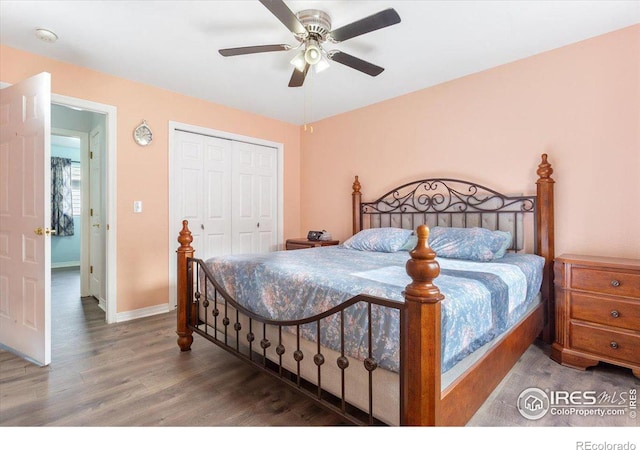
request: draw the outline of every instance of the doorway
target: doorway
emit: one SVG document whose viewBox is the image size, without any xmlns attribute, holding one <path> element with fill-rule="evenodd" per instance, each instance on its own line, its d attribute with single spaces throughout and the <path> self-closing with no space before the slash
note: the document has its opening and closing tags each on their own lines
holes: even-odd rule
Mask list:
<svg viewBox="0 0 640 450">
<path fill-rule="evenodd" d="M 52 135 L 80 139 L 80 168 L 82 183 L 82 211 L 79 218 L 80 257 L 79 262 L 81 282 L 80 289 L 82 297 L 94 296 L 105 313 L 107 323 L 117 323 L 116 284 L 116 199 L 115 195 L 116 165 L 116 107 L 79 99 L 52 94 L 51 119 Z"/>
<path fill-rule="evenodd" d="M 66 172 L 66 180 L 57 197 L 67 210 L 66 214 L 73 217 L 71 230 L 66 230 L 51 237 L 51 266 L 54 273 L 66 268 L 68 274 L 78 272 L 79 297 L 94 297 L 102 310 L 106 312 L 106 300 L 104 284 L 106 262 L 105 239 L 101 229 L 102 180 L 104 176 L 101 163 L 95 163 L 101 159 L 104 146 L 104 114 L 78 110 L 59 105 L 52 105 L 51 153 L 52 163 L 55 161 L 59 171 Z M 52 204 L 52 210 L 61 211 L 56 207 Z M 72 278 L 68 276 L 62 279 Z"/>
</svg>

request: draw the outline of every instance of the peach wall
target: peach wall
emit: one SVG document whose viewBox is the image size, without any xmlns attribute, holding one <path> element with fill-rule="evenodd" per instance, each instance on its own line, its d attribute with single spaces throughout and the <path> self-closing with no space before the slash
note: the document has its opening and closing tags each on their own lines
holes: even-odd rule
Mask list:
<svg viewBox="0 0 640 450">
<path fill-rule="evenodd" d="M 173 121 L 284 143 L 284 236 L 298 235 L 300 229 L 299 194 L 300 137 L 298 126 L 289 124 L 120 78 L 28 53 L 0 45 L 0 81 L 14 83 L 43 71 L 52 73 L 52 91 L 56 94 L 74 97 L 117 107 L 117 263 L 118 267 L 117 294 L 118 313 L 168 303 L 168 258 L 174 253 L 168 246 L 168 122 Z M 139 148 L 132 139 L 132 131 L 144 118 L 154 131 L 154 141 L 148 148 Z M 143 213 L 134 215 L 132 208 L 134 200 L 143 200 Z"/>
<path fill-rule="evenodd" d="M 313 134 L 302 132 L 302 229 L 327 229 L 337 238 L 344 240 L 351 233 L 350 196 L 354 174 L 360 175 L 364 200 L 371 200 L 402 182 L 429 176 L 448 176 L 473 180 L 506 193 L 535 193 L 536 169 L 541 153 L 548 152 L 556 183 L 556 255 L 566 252 L 640 258 L 640 26 L 633 26 L 555 50 L 317 122 Z"/>
<path fill-rule="evenodd" d="M 173 250 L 167 247 L 168 219 L 168 124 L 171 120 L 284 143 L 285 237 L 297 236 L 309 229 L 327 229 L 341 241 L 350 235 L 350 194 L 353 175 L 360 175 L 366 200 L 404 181 L 435 175 L 468 178 L 506 192 L 533 193 L 540 153 L 547 152 L 556 172 L 556 254 L 567 252 L 629 257 L 640 256 L 640 88 L 640 25 L 628 28 L 314 123 L 314 134 L 305 133 L 300 127 L 9 48 L 0 45 L 0 81 L 14 83 L 44 70 L 52 74 L 52 92 L 118 107 L 117 169 L 118 221 L 118 313 L 166 303 L 168 296 L 168 259 Z M 154 129 L 154 142 L 150 148 L 141 149 L 131 140 L 131 131 L 144 117 Z M 132 214 L 133 199 L 145 202 L 143 214 Z"/>
</svg>

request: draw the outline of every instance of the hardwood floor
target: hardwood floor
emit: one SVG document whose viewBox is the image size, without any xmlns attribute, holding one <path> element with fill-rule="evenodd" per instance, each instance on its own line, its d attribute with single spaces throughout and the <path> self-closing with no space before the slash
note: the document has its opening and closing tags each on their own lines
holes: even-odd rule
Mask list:
<svg viewBox="0 0 640 450">
<path fill-rule="evenodd" d="M 109 325 L 104 322 L 104 313 L 93 298 L 79 298 L 79 279 L 77 270 L 55 270 L 52 279 L 52 364 L 44 368 L 38 367 L 4 350 L 0 350 L 0 426 L 106 426 L 110 427 L 205 426 L 321 426 L 342 425 L 339 419 L 265 375 L 258 372 L 197 336 L 191 352 L 180 352 L 176 344 L 175 312 Z M 640 422 L 626 415 L 606 417 L 571 415 L 556 416 L 549 414 L 538 420 L 525 419 L 517 410 L 517 399 L 524 388 L 537 387 L 543 390 L 592 391 L 618 394 L 640 388 L 640 380 L 633 377 L 630 370 L 604 365 L 583 372 L 558 365 L 549 358 L 547 345 L 536 344 L 529 349 L 468 424 L 472 426 L 512 426 L 525 427 L 548 426 L 638 426 Z"/>
</svg>

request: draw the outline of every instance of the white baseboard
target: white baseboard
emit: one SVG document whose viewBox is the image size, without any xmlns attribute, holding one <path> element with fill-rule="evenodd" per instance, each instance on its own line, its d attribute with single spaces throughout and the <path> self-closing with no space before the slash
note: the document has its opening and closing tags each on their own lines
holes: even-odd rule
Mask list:
<svg viewBox="0 0 640 450">
<path fill-rule="evenodd" d="M 169 307 L 168 302 L 164 304 L 158 305 L 120 313 L 118 313 L 116 318 L 116 322 L 122 322 L 136 319 L 169 312 Z"/>
</svg>

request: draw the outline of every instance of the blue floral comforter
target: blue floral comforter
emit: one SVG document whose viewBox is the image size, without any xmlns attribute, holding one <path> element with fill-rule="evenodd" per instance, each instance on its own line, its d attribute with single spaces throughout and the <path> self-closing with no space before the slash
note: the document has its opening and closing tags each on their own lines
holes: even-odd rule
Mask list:
<svg viewBox="0 0 640 450">
<path fill-rule="evenodd" d="M 209 259 L 207 264 L 218 281 L 236 301 L 256 313 L 268 318 L 283 320 L 299 319 L 315 315 L 341 303 L 358 294 L 364 294 L 404 302 L 402 291 L 411 281 L 405 270 L 408 252 L 383 253 L 347 249 L 336 246 L 254 255 L 234 255 Z M 442 372 L 446 372 L 458 362 L 517 322 L 536 297 L 541 285 L 544 259 L 536 255 L 526 254 L 508 254 L 503 258 L 489 263 L 437 258 L 442 270 L 435 283 L 445 297 L 442 303 Z M 399 363 L 399 311 L 373 305 L 372 310 L 372 322 L 374 333 L 373 356 L 380 366 L 397 372 Z M 345 354 L 361 360 L 369 356 L 367 333 L 368 323 L 366 305 L 360 303 L 345 310 Z M 324 346 L 340 351 L 340 320 L 338 316 L 322 321 L 321 342 Z M 300 327 L 303 338 L 316 340 L 316 325 Z"/>
</svg>

